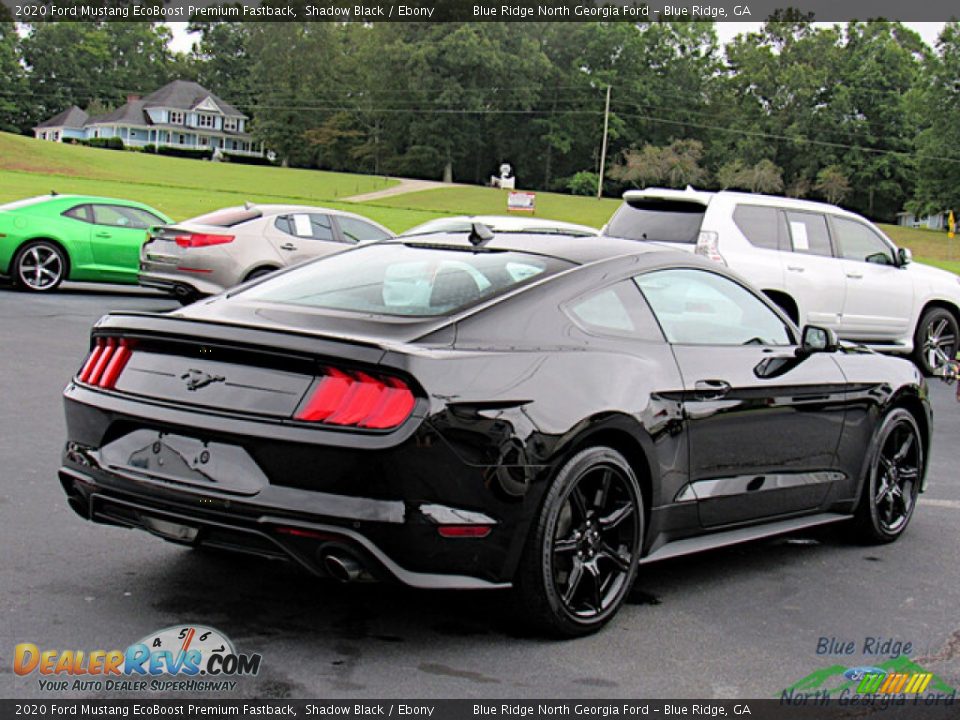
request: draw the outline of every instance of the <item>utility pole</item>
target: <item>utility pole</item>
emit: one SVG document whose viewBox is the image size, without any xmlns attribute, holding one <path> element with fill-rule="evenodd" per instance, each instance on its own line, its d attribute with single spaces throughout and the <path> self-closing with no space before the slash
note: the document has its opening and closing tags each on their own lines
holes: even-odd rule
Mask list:
<svg viewBox="0 0 960 720">
<path fill-rule="evenodd" d="M 604 125 L 600 163 L 600 168 L 597 192 L 597 199 L 602 198 L 602 191 L 605 168 L 605 160 L 607 149 L 608 130 L 611 93 L 612 86 L 608 84 L 606 95 L 606 99 L 604 117 Z"/>
</svg>

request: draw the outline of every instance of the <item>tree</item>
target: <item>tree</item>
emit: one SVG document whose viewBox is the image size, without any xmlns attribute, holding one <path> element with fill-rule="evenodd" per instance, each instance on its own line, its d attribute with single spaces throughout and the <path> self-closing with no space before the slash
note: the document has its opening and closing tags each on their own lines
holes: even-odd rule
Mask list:
<svg viewBox="0 0 960 720">
<path fill-rule="evenodd" d="M 924 126 L 917 139 L 917 157 L 915 161 L 917 185 L 910 207 L 918 213 L 934 213 L 953 208 L 960 215 L 960 81 L 960 22 L 950 22 L 944 28 L 937 43 L 938 55 L 928 60 L 926 82 L 915 98 L 917 122 Z"/>
<path fill-rule="evenodd" d="M 196 22 L 189 25 L 188 32 L 200 35 L 189 54 L 189 71 L 201 85 L 238 106 L 248 106 L 253 100 L 251 71 L 253 63 L 250 52 L 251 24 L 238 22 Z"/>
<path fill-rule="evenodd" d="M 171 31 L 160 23 L 68 22 L 51 22 L 29 25 L 28 33 L 21 43 L 23 59 L 27 66 L 30 90 L 33 100 L 29 119 L 33 122 L 45 119 L 74 105 L 84 108 L 96 100 L 107 106 L 116 106 L 124 103 L 128 94 L 149 92 L 172 79 L 173 56 L 167 47 Z"/>
<path fill-rule="evenodd" d="M 822 195 L 828 203 L 836 205 L 843 201 L 847 196 L 851 189 L 849 181 L 842 168 L 836 165 L 831 165 L 820 171 L 817 175 L 817 181 L 813 188 Z"/>
<path fill-rule="evenodd" d="M 763 159 L 751 166 L 746 166 L 741 160 L 737 159 L 721 167 L 717 174 L 717 180 L 723 189 L 732 188 L 745 189 L 755 193 L 776 193 L 782 191 L 784 187 L 781 169 L 768 159 Z"/>
<path fill-rule="evenodd" d="M 687 139 L 673 141 L 670 145 L 663 147 L 646 145 L 639 151 L 634 149 L 626 151 L 623 155 L 623 161 L 610 167 L 609 174 L 612 179 L 642 187 L 653 185 L 664 185 L 675 188 L 699 184 L 706 179 L 707 173 L 699 164 L 703 151 L 703 145 L 699 141 Z"/>
<path fill-rule="evenodd" d="M 23 130 L 28 111 L 29 98 L 23 70 L 20 61 L 19 37 L 13 22 L 0 21 L 0 131 L 17 132 Z"/>
</svg>

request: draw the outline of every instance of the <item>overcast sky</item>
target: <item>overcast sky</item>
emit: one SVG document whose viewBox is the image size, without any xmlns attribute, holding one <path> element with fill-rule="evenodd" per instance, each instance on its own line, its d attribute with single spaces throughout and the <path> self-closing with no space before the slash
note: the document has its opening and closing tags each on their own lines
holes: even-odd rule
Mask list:
<svg viewBox="0 0 960 720">
<path fill-rule="evenodd" d="M 762 22 L 718 22 L 716 26 L 720 42 L 724 44 L 739 34 L 757 30 L 762 26 Z M 934 47 L 938 36 L 944 25 L 944 22 L 908 22 L 904 23 L 919 33 L 928 44 Z M 171 45 L 176 51 L 189 51 L 192 45 L 193 39 L 186 31 L 187 22 L 167 23 L 173 31 L 174 36 Z M 816 23 L 818 25 L 829 26 L 835 23 Z"/>
</svg>

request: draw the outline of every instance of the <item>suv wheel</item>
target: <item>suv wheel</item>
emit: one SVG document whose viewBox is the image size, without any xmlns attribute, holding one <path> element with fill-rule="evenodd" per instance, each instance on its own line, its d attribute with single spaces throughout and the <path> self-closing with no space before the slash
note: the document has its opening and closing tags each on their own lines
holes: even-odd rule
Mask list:
<svg viewBox="0 0 960 720">
<path fill-rule="evenodd" d="M 958 349 L 958 337 L 960 333 L 957 321 L 953 314 L 944 308 L 934 307 L 925 312 L 918 323 L 914 339 L 914 356 L 917 366 L 927 375 L 932 375 L 934 371 L 945 363 L 954 359 Z"/>
</svg>

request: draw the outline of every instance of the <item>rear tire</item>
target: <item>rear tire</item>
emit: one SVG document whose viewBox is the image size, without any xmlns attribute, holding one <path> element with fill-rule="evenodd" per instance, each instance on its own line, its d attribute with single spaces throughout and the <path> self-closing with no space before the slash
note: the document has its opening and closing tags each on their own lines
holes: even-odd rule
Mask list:
<svg viewBox="0 0 960 720">
<path fill-rule="evenodd" d="M 247 282 L 259 279 L 263 277 L 276 271 L 275 269 L 271 268 L 260 268 L 254 270 L 248 274 L 244 281 Z"/>
<path fill-rule="evenodd" d="M 925 465 L 923 438 L 913 414 L 902 408 L 895 408 L 884 417 L 871 444 L 869 465 L 852 526 L 855 540 L 869 544 L 883 544 L 893 542 L 906 530 L 914 511 Z"/>
<path fill-rule="evenodd" d="M 68 269 L 68 260 L 63 250 L 53 242 L 42 240 L 27 242 L 17 253 L 12 264 L 12 275 L 18 288 L 33 292 L 50 292 L 56 289 L 66 277 Z"/>
<path fill-rule="evenodd" d="M 576 637 L 596 632 L 616 614 L 635 580 L 644 533 L 644 512 L 642 495 L 634 472 L 624 457 L 609 447 L 596 446 L 583 450 L 567 461 L 555 475 L 539 513 L 533 524 L 522 555 L 515 582 L 515 592 L 521 613 L 537 628 L 553 636 Z"/>
<path fill-rule="evenodd" d="M 958 348 L 958 340 L 960 332 L 956 318 L 948 309 L 933 306 L 924 313 L 917 325 L 914 340 L 914 361 L 925 375 L 931 376 L 936 369 L 955 358 Z"/>
</svg>

